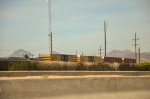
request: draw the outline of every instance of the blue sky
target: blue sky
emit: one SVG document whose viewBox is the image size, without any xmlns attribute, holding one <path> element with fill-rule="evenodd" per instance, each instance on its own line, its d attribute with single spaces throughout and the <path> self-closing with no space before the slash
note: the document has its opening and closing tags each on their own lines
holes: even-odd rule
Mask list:
<svg viewBox="0 0 150 99">
<path fill-rule="evenodd" d="M 100 45 L 104 48 L 104 28 L 103 23 L 105 19 L 107 23 L 107 52 L 114 50 L 130 50 L 134 51 L 133 40 L 135 31 L 140 40 L 138 42 L 140 45 L 142 52 L 150 51 L 150 47 L 149 45 L 150 41 L 149 36 L 150 38 L 150 1 L 148 0 L 87 0 L 52 0 L 52 30 L 54 38 L 53 39 L 53 44 L 54 50 L 64 53 L 68 53 L 75 54 L 76 50 L 80 53 L 84 52 L 86 54 L 95 55 L 99 53 L 98 49 Z M 1 57 L 9 55 L 13 52 L 18 49 L 24 49 L 31 52 L 36 55 L 43 53 L 48 53 L 49 51 L 48 46 L 49 48 L 48 37 L 48 9 L 47 5 L 46 0 L 0 0 L 0 55 Z"/>
</svg>

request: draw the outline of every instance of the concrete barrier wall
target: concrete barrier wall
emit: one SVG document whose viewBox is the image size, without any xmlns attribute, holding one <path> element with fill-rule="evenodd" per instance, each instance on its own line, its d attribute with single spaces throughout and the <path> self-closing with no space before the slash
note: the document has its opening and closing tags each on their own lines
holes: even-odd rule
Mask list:
<svg viewBox="0 0 150 99">
<path fill-rule="evenodd" d="M 132 76 L 137 76 L 146 75 L 150 75 L 150 71 L 96 71 L 98 72 L 94 71 L 0 71 L 0 77 L 18 77 L 33 76 L 40 76 L 47 75 L 62 76 L 77 76 L 92 75 L 117 75 Z"/>
<path fill-rule="evenodd" d="M 51 78 L 43 79 L 45 78 L 37 79 L 28 79 L 8 80 L 0 80 L 0 99 L 106 99 L 108 98 L 101 97 L 105 94 L 106 97 L 110 96 L 108 99 L 149 99 L 150 95 L 150 77 L 143 77 L 89 77 L 69 78 Z M 126 98 L 126 92 L 130 93 L 134 92 L 138 92 L 142 94 L 140 98 L 139 96 L 140 94 L 135 94 L 130 97 L 128 95 Z M 115 96 L 119 98 L 114 98 L 115 94 L 116 93 L 121 93 L 120 97 L 118 97 L 118 95 Z M 97 96 L 94 95 L 97 94 Z"/>
</svg>

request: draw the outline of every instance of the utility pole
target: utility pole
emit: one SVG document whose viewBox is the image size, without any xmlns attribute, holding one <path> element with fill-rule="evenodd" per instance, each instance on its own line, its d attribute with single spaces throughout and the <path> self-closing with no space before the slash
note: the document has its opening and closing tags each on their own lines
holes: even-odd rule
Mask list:
<svg viewBox="0 0 150 99">
<path fill-rule="evenodd" d="M 101 45 L 100 47 L 100 51 L 99 49 L 100 53 L 99 52 L 100 56 L 101 58 L 102 50 Z"/>
<path fill-rule="evenodd" d="M 138 44 L 137 44 L 137 40 L 139 40 L 139 37 L 138 39 L 135 32 L 135 38 L 133 39 L 135 43 L 136 44 L 132 44 L 135 46 L 135 58 L 137 63 L 137 45 L 140 45 Z"/>
<path fill-rule="evenodd" d="M 52 46 L 53 48 L 52 43 L 52 21 L 51 8 L 51 0 L 49 0 L 47 1 L 48 5 L 48 9 L 49 23 L 49 27 L 48 25 L 49 32 L 49 36 L 48 34 L 49 38 L 49 51 L 51 55 L 53 51 L 51 50 L 53 50 Z"/>
<path fill-rule="evenodd" d="M 104 20 L 104 37 L 105 41 L 104 39 L 105 44 L 104 42 L 105 48 L 105 58 L 106 56 L 106 52 L 107 54 L 106 49 L 106 42 L 107 44 L 106 39 L 106 22 Z"/>
<path fill-rule="evenodd" d="M 139 60 L 139 64 L 141 60 L 140 56 L 141 57 L 140 53 L 141 55 L 140 47 L 138 49 L 138 53 L 139 59 L 138 57 Z"/>
</svg>

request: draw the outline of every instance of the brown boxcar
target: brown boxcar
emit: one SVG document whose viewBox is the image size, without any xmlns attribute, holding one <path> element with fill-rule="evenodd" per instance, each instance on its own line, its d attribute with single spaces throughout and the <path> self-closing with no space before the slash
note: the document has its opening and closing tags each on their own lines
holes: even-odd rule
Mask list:
<svg viewBox="0 0 150 99">
<path fill-rule="evenodd" d="M 103 57 L 104 62 L 113 63 L 114 61 L 114 57 Z"/>
<path fill-rule="evenodd" d="M 128 63 L 126 64 L 131 63 L 136 63 L 136 59 L 124 58 L 124 62 L 122 63 Z"/>
<path fill-rule="evenodd" d="M 120 58 L 114 57 L 114 62 L 118 63 L 122 63 L 122 58 Z"/>
<path fill-rule="evenodd" d="M 122 58 L 114 57 L 103 57 L 104 62 L 112 63 L 116 62 L 117 63 L 122 63 Z"/>
</svg>

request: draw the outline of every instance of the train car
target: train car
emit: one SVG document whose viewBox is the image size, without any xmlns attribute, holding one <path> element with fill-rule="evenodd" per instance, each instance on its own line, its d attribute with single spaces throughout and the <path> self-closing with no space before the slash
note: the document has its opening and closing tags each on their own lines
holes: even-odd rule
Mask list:
<svg viewBox="0 0 150 99">
<path fill-rule="evenodd" d="M 80 62 L 94 62 L 98 63 L 102 62 L 102 58 L 97 56 L 80 56 Z"/>
<path fill-rule="evenodd" d="M 88 62 L 88 56 L 83 56 L 83 55 L 79 57 L 81 63 L 82 62 Z"/>
<path fill-rule="evenodd" d="M 95 56 L 88 56 L 88 62 L 95 62 Z"/>
<path fill-rule="evenodd" d="M 59 54 L 40 54 L 39 57 L 42 61 L 59 61 L 72 62 L 76 62 L 77 60 L 77 56 L 75 55 Z"/>
<path fill-rule="evenodd" d="M 128 64 L 132 63 L 136 63 L 136 59 L 124 58 L 123 63 Z"/>
<path fill-rule="evenodd" d="M 74 55 L 60 54 L 40 54 L 39 56 L 40 60 L 45 61 L 57 61 L 72 62 L 88 62 L 103 63 L 101 62 L 110 63 L 116 63 L 114 62 L 119 63 L 126 63 L 124 64 L 136 63 L 136 60 L 135 59 L 125 58 L 111 57 L 104 57 L 92 56 Z"/>
<path fill-rule="evenodd" d="M 77 55 L 68 55 L 68 62 L 77 62 Z"/>
<path fill-rule="evenodd" d="M 113 57 L 102 57 L 103 61 L 109 63 L 114 63 L 115 62 L 115 58 Z"/>
<path fill-rule="evenodd" d="M 104 62 L 111 63 L 115 63 L 113 62 L 120 63 L 126 63 L 124 64 L 136 63 L 136 60 L 135 59 L 125 58 L 111 57 L 104 57 L 102 58 Z"/>
<path fill-rule="evenodd" d="M 50 61 L 50 54 L 39 54 L 39 59 L 42 61 Z"/>
<path fill-rule="evenodd" d="M 102 63 L 103 62 L 102 57 L 95 56 L 95 62 L 98 63 Z"/>
<path fill-rule="evenodd" d="M 118 63 L 122 63 L 122 58 L 114 57 L 114 62 Z"/>
</svg>

